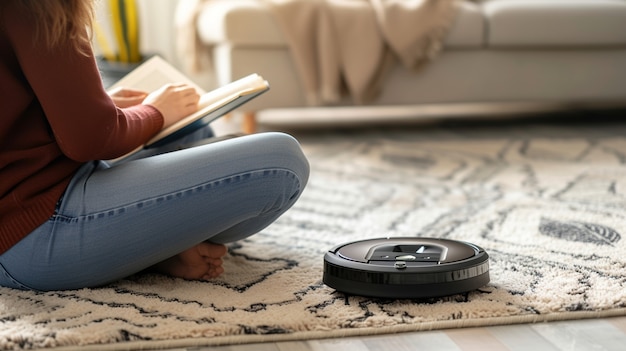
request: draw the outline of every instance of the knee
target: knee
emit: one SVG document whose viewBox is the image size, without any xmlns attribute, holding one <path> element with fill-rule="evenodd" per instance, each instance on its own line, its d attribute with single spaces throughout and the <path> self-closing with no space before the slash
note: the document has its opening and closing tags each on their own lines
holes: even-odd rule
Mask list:
<svg viewBox="0 0 626 351">
<path fill-rule="evenodd" d="M 301 188 L 304 188 L 308 181 L 310 170 L 310 165 L 298 141 L 292 136 L 286 133 L 274 132 L 263 133 L 251 135 L 256 137 L 255 142 L 257 145 L 252 146 L 260 152 L 259 157 L 264 157 L 270 167 L 284 168 L 289 170 L 295 174 L 301 184 Z"/>
</svg>

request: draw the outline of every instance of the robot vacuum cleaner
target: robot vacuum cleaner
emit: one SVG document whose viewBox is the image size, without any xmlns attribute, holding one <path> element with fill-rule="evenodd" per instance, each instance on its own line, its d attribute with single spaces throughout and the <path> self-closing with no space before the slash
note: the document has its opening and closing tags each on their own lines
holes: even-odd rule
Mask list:
<svg viewBox="0 0 626 351">
<path fill-rule="evenodd" d="M 363 296 L 387 298 L 417 298 L 440 297 L 471 291 L 486 285 L 490 281 L 488 255 L 482 248 L 470 243 L 446 239 L 397 237 L 365 240 L 343 244 L 333 248 L 325 254 L 323 280 L 326 285 L 344 293 Z"/>
</svg>

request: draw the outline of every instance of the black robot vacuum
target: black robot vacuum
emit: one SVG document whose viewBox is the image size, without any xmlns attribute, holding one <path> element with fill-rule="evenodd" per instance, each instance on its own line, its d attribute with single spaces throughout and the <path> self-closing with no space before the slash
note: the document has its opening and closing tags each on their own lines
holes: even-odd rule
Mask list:
<svg viewBox="0 0 626 351">
<path fill-rule="evenodd" d="M 326 285 L 344 293 L 363 296 L 387 298 L 423 298 L 447 296 L 470 291 L 484 286 L 490 281 L 488 255 L 482 248 L 466 242 L 444 239 L 409 237 L 396 237 L 365 240 L 343 244 L 333 248 L 325 254 L 323 280 Z"/>
</svg>

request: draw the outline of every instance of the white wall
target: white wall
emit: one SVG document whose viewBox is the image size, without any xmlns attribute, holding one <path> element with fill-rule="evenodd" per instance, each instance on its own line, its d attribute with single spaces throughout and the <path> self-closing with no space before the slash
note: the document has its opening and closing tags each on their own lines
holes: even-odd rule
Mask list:
<svg viewBox="0 0 626 351">
<path fill-rule="evenodd" d="M 179 0 L 138 0 L 138 5 L 140 6 L 141 16 L 140 20 L 142 24 L 142 46 L 143 52 L 150 53 L 157 53 L 171 62 L 176 63 L 175 42 L 175 34 L 174 19 L 176 7 Z"/>
</svg>

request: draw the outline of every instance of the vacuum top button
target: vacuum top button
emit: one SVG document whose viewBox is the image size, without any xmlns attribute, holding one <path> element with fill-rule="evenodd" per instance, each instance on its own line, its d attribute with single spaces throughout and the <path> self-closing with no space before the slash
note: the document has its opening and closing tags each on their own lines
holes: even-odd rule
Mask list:
<svg viewBox="0 0 626 351">
<path fill-rule="evenodd" d="M 396 260 L 404 261 L 408 261 L 415 260 L 416 258 L 415 256 L 411 255 L 402 255 L 400 256 L 396 256 Z"/>
</svg>

